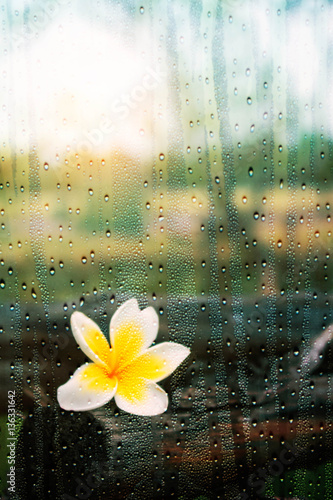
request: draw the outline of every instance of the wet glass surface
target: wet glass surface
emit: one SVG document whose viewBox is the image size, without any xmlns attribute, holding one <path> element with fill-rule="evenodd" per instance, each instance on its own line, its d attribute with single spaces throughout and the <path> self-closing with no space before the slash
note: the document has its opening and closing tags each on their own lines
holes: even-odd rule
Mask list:
<svg viewBox="0 0 333 500">
<path fill-rule="evenodd" d="M 130 2 L 19 2 L 3 6 L 2 107 L 0 190 L 0 367 L 1 491 L 4 499 L 145 499 L 149 498 L 210 499 L 329 499 L 333 497 L 332 373 L 333 357 L 331 237 L 332 161 L 332 3 L 303 1 L 281 3 L 240 1 L 200 2 L 153 1 L 140 5 Z M 159 383 L 170 399 L 166 412 L 153 416 L 132 415 L 118 408 L 114 400 L 85 413 L 60 409 L 56 391 L 88 359 L 75 340 L 69 321 L 76 310 L 94 320 L 108 339 L 110 321 L 123 302 L 136 297 L 141 309 L 152 305 L 159 317 L 157 343 L 173 341 L 188 347 L 191 353 L 169 377 Z"/>
</svg>

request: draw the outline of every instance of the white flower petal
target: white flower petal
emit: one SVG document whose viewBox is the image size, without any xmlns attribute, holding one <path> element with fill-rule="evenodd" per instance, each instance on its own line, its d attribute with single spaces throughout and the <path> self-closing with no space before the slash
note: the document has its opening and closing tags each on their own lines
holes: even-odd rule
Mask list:
<svg viewBox="0 0 333 500">
<path fill-rule="evenodd" d="M 94 409 L 102 406 L 110 400 L 115 394 L 117 387 L 117 382 L 116 378 L 110 378 L 107 373 L 106 370 L 94 363 L 86 363 L 77 369 L 68 382 L 58 388 L 57 397 L 59 404 L 63 409 L 70 411 L 85 411 Z"/>
<path fill-rule="evenodd" d="M 127 301 L 119 308 L 111 319 L 110 328 L 110 340 L 113 351 L 113 366 L 117 366 L 117 370 L 120 369 L 130 363 L 150 346 L 157 336 L 158 328 L 158 317 L 156 312 L 151 306 L 140 311 L 136 299 L 132 299 Z"/>
<path fill-rule="evenodd" d="M 71 317 L 71 326 L 73 334 L 82 351 L 94 362 L 101 366 L 107 367 L 110 363 L 111 355 L 111 351 L 108 342 L 103 334 L 97 324 L 81 312 L 75 311 Z"/>
<path fill-rule="evenodd" d="M 129 384 L 133 384 L 139 376 L 151 381 L 158 382 L 169 376 L 184 360 L 190 353 L 190 350 L 186 347 L 180 344 L 171 342 L 165 342 L 150 348 L 122 370 L 120 371 L 119 375 L 122 380 L 129 380 Z"/>
<path fill-rule="evenodd" d="M 136 385 L 128 392 L 128 386 L 123 387 L 118 383 L 117 393 L 115 395 L 115 401 L 118 407 L 123 410 L 130 413 L 143 416 L 151 416 L 160 414 L 166 411 L 168 404 L 168 397 L 166 393 L 163 389 L 153 382 L 148 381 L 142 378 L 136 380 Z"/>
</svg>

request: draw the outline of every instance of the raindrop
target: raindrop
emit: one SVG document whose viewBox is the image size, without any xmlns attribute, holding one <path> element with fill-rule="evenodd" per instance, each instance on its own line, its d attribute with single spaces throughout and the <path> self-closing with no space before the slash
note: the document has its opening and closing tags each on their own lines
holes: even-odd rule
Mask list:
<svg viewBox="0 0 333 500">
<path fill-rule="evenodd" d="M 44 170 L 46 170 L 46 172 L 49 168 L 49 164 L 48 163 L 44 163 Z"/>
<path fill-rule="evenodd" d="M 250 128 L 250 132 L 253 133 L 255 129 L 255 125 L 253 123 Z"/>
<path fill-rule="evenodd" d="M 165 155 L 162 153 L 160 153 L 159 157 L 160 161 L 163 161 L 165 159 Z"/>
<path fill-rule="evenodd" d="M 84 265 L 85 264 L 87 263 L 87 259 L 84 255 L 81 259 L 81 261 Z"/>
<path fill-rule="evenodd" d="M 245 72 L 246 77 L 247 76 L 250 76 L 251 75 L 251 71 L 250 68 L 247 68 Z"/>
<path fill-rule="evenodd" d="M 251 166 L 248 170 L 248 174 L 251 178 L 253 176 L 254 172 L 252 167 Z"/>
<path fill-rule="evenodd" d="M 277 242 L 277 247 L 280 248 L 282 247 L 282 240 L 279 239 Z"/>
<path fill-rule="evenodd" d="M 0 288 L 3 289 L 4 289 L 6 285 L 4 280 L 2 278 L 0 281 Z"/>
<path fill-rule="evenodd" d="M 248 97 L 247 100 L 247 104 L 250 105 L 252 104 L 252 100 L 251 97 Z"/>
</svg>

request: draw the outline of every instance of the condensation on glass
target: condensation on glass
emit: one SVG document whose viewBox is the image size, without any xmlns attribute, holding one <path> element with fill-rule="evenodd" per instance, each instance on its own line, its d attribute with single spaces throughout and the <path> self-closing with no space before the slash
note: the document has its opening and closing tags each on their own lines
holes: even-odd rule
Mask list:
<svg viewBox="0 0 333 500">
<path fill-rule="evenodd" d="M 333 67 L 332 62 L 333 26 L 332 2 L 291 1 L 281 2 L 234 0 L 187 2 L 81 1 L 53 0 L 36 2 L 15 0 L 1 5 L 1 35 L 0 294 L 1 452 L 0 470 L 2 495 L 4 499 L 59 498 L 177 498 L 182 499 L 333 498 L 332 373 L 332 281 L 331 244 Z M 160 383 L 169 396 L 168 410 L 160 416 L 140 417 L 119 410 L 114 401 L 88 413 L 61 411 L 56 398 L 57 390 L 87 358 L 78 347 L 69 325 L 72 313 L 79 310 L 96 322 L 107 336 L 110 319 L 121 304 L 134 297 L 142 308 L 153 305 L 159 316 L 158 342 L 173 341 L 190 347 L 191 354 L 171 377 Z"/>
</svg>

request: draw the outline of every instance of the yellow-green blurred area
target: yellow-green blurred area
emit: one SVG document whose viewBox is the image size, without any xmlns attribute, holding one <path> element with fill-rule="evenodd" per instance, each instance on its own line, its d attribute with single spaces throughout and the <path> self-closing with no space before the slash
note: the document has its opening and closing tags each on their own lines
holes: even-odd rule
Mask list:
<svg viewBox="0 0 333 500">
<path fill-rule="evenodd" d="M 166 284 L 168 263 L 180 272 L 170 277 L 173 284 L 172 293 L 181 295 L 209 293 L 211 256 L 217 262 L 219 282 L 225 295 L 230 296 L 232 289 L 223 283 L 230 284 L 230 261 L 233 257 L 229 237 L 238 239 L 241 285 L 245 291 L 259 297 L 268 293 L 279 295 L 286 290 L 287 256 L 292 251 L 294 271 L 292 293 L 304 291 L 304 273 L 317 293 L 328 291 L 328 273 L 331 232 L 330 225 L 330 163 L 318 138 L 302 139 L 299 148 L 301 152 L 294 167 L 288 166 L 288 155 L 271 149 L 266 143 L 244 145 L 254 158 L 242 157 L 235 160 L 235 181 L 231 200 L 227 196 L 225 184 L 231 182 L 224 168 L 221 152 L 211 154 L 207 146 L 202 153 L 181 151 L 183 158 L 164 152 L 144 161 L 123 151 L 106 154 L 103 158 L 79 155 L 75 158 L 44 162 L 36 154 L 18 156 L 14 166 L 11 154 L 5 155 L 1 166 L 2 268 L 2 293 L 7 299 L 14 290 L 14 281 L 23 300 L 32 300 L 31 289 L 39 296 L 39 280 L 45 281 L 53 301 L 63 301 L 78 293 L 82 295 L 109 290 L 114 293 L 120 288 L 130 293 L 161 293 L 160 287 Z M 267 156 L 276 164 L 281 163 L 272 179 Z M 189 254 L 195 269 L 195 282 L 188 274 Z M 311 140 L 316 146 L 310 155 Z M 214 241 L 213 256 L 209 244 Z M 130 272 L 130 280 L 126 279 L 126 269 Z M 125 273 L 123 278 L 117 278 L 119 272 Z M 274 276 L 268 286 L 268 275 Z"/>
</svg>

